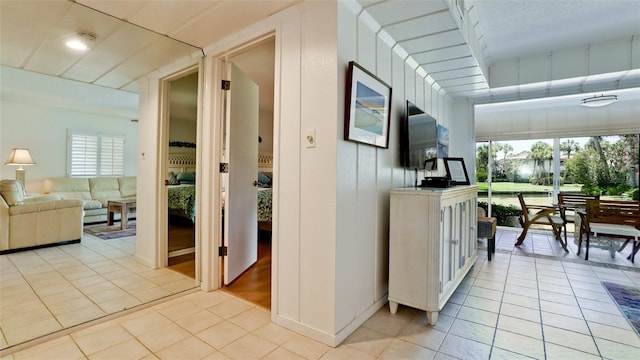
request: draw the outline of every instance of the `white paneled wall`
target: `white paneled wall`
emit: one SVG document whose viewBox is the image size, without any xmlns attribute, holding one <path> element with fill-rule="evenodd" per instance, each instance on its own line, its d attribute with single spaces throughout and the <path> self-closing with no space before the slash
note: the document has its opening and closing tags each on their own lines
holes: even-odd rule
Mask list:
<svg viewBox="0 0 640 360">
<path fill-rule="evenodd" d="M 338 103 L 339 115 L 336 121 L 338 126 L 337 139 L 337 210 L 335 242 L 336 291 L 335 342 L 339 343 L 353 330 L 367 319 L 369 315 L 385 303 L 388 280 L 388 240 L 389 190 L 394 187 L 412 186 L 416 182 L 413 170 L 403 170 L 400 160 L 399 132 L 406 100 L 410 100 L 439 120 L 441 124 L 452 125 L 447 117 L 451 112 L 451 102 L 410 65 L 376 34 L 377 27 L 358 17 L 357 12 L 338 1 L 338 90 L 337 99 L 342 100 L 345 94 L 344 81 L 348 62 L 354 60 L 392 86 L 391 124 L 389 148 L 385 149 L 342 140 L 343 128 L 344 104 Z"/>
</svg>

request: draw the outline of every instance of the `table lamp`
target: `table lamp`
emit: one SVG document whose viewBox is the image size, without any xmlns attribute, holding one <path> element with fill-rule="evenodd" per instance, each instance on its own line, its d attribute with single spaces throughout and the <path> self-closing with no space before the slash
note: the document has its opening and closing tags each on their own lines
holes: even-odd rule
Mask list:
<svg viewBox="0 0 640 360">
<path fill-rule="evenodd" d="M 20 181 L 24 185 L 26 185 L 25 176 L 25 171 L 22 166 L 25 165 L 34 165 L 35 163 L 30 154 L 28 149 L 20 148 L 13 148 L 10 153 L 9 157 L 5 163 L 5 165 L 15 165 L 20 166 L 16 170 L 16 180 Z"/>
</svg>

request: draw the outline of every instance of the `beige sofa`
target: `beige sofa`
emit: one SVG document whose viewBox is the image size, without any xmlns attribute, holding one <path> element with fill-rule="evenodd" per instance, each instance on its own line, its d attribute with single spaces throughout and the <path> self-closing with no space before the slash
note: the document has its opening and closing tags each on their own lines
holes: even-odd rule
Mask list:
<svg viewBox="0 0 640 360">
<path fill-rule="evenodd" d="M 107 218 L 107 204 L 109 200 L 126 199 L 135 199 L 136 195 L 136 176 L 128 177 L 107 177 L 85 178 L 72 178 L 66 177 L 46 178 L 44 181 L 44 193 L 58 195 L 65 199 L 78 199 L 83 201 L 83 207 L 85 212 L 84 219 L 84 223 L 106 222 Z M 135 218 L 135 213 L 128 214 L 128 219 Z M 119 219 L 120 214 L 116 213 L 113 218 Z"/>
<path fill-rule="evenodd" d="M 72 199 L 62 199 L 57 195 L 50 195 L 26 197 L 22 184 L 16 180 L 0 180 L 0 254 L 10 253 L 19 250 L 39 247 L 62 242 L 78 242 L 82 239 L 83 227 L 83 210 L 81 201 Z"/>
</svg>

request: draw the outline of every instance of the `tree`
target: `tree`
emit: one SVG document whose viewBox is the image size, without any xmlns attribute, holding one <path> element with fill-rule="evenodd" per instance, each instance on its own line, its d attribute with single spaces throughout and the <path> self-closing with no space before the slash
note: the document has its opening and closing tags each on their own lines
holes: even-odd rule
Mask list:
<svg viewBox="0 0 640 360">
<path fill-rule="evenodd" d="M 545 163 L 553 158 L 553 148 L 548 144 L 543 141 L 538 141 L 532 145 L 531 150 L 530 158 L 535 161 L 534 166 L 534 177 L 537 170 L 538 178 L 541 178 L 542 180 L 541 184 L 549 185 L 548 173 L 545 166 Z"/>
<path fill-rule="evenodd" d="M 560 144 L 560 151 L 567 154 L 567 158 L 570 159 L 571 157 L 571 153 L 576 152 L 580 150 L 580 146 L 575 140 L 571 139 L 566 140 Z"/>
</svg>

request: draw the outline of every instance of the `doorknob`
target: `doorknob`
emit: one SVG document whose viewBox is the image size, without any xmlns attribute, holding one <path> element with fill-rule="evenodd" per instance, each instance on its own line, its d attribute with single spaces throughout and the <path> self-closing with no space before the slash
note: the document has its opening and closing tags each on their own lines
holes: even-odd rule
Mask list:
<svg viewBox="0 0 640 360">
<path fill-rule="evenodd" d="M 257 180 L 254 180 L 253 185 L 255 187 L 257 187 L 259 183 L 258 182 Z"/>
</svg>

